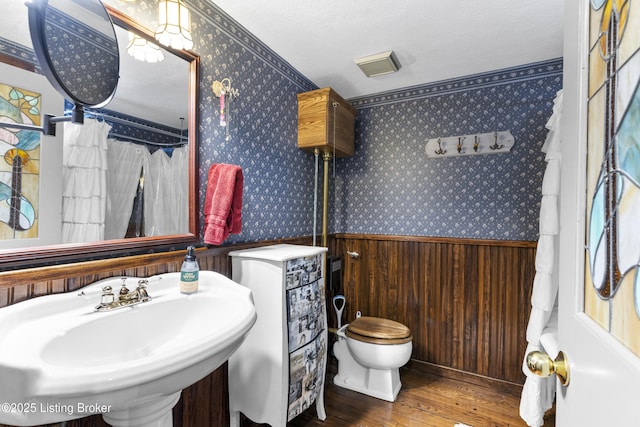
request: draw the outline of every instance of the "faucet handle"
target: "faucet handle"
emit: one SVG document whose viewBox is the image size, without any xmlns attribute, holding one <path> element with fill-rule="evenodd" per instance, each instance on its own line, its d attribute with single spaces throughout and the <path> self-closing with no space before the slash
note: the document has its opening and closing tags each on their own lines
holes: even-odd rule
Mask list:
<svg viewBox="0 0 640 427">
<path fill-rule="evenodd" d="M 109 304 L 114 302 L 114 295 L 112 292 L 112 287 L 110 286 L 106 286 L 102 288 L 101 304 Z"/>
<path fill-rule="evenodd" d="M 121 287 L 119 293 L 122 296 L 126 295 L 129 293 L 129 289 L 126 286 L 126 277 L 123 277 L 121 278 L 122 282 Z"/>
<path fill-rule="evenodd" d="M 138 286 L 136 290 L 137 290 L 140 300 L 145 301 L 147 301 L 151 299 L 147 292 L 146 287 L 148 283 L 148 279 L 140 279 L 138 282 Z"/>
</svg>

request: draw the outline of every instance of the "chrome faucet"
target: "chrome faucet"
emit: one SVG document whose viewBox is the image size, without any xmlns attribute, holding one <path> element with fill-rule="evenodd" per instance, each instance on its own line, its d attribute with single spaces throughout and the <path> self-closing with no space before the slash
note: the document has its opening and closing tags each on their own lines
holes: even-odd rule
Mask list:
<svg viewBox="0 0 640 427">
<path fill-rule="evenodd" d="M 148 279 L 139 279 L 137 288 L 131 292 L 126 286 L 126 277 L 122 277 L 122 284 L 116 300 L 111 286 L 107 286 L 103 287 L 102 292 L 101 301 L 99 305 L 95 307 L 95 311 L 108 311 L 138 304 L 152 300 L 146 289 L 148 283 Z"/>
</svg>

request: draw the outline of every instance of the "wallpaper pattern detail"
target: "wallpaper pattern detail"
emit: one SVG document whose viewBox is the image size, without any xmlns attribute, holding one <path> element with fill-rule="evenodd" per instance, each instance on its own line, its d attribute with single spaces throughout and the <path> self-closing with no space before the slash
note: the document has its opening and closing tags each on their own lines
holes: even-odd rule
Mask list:
<svg viewBox="0 0 640 427">
<path fill-rule="evenodd" d="M 356 151 L 354 157 L 337 162 L 337 172 L 334 220 L 336 230 L 352 233 L 363 233 L 510 240 L 537 240 L 544 157 L 541 148 L 547 133 L 545 125 L 551 114 L 555 94 L 561 87 L 562 76 L 559 70 L 553 75 L 500 85 L 477 86 L 469 90 L 455 91 L 359 110 L 356 126 Z M 490 132 L 509 129 L 515 137 L 515 144 L 510 153 L 464 157 L 426 158 L 425 143 L 431 138 Z"/>
<path fill-rule="evenodd" d="M 14 42 L 15 41 L 8 40 L 4 38 L 0 38 L 0 53 L 8 56 L 14 58 L 36 65 L 36 68 L 39 72 L 39 65 L 37 65 L 37 59 L 35 53 L 33 49 Z"/>
<path fill-rule="evenodd" d="M 383 92 L 369 96 L 349 99 L 356 108 L 364 108 L 415 99 L 467 91 L 485 87 L 502 85 L 529 80 L 536 80 L 546 77 L 555 77 L 562 74 L 562 61 L 557 59 L 535 63 L 499 70 L 426 84 L 389 92 Z"/>
<path fill-rule="evenodd" d="M 550 61 L 383 93 L 351 100 L 359 111 L 356 122 L 356 152 L 352 158 L 335 160 L 331 169 L 332 195 L 329 231 L 336 232 L 437 236 L 516 240 L 536 240 L 540 193 L 544 162 L 540 149 L 546 136 L 545 124 L 551 114 L 555 94 L 562 86 L 562 60 Z M 199 117 L 200 129 L 199 171 L 200 225 L 202 229 L 207 172 L 212 163 L 232 163 L 242 167 L 245 179 L 243 203 L 243 232 L 230 237 L 225 243 L 232 243 L 311 235 L 313 231 L 314 156 L 297 148 L 297 93 L 318 88 L 211 2 L 203 0 L 186 0 L 191 10 L 194 51 L 201 56 Z M 423 146 L 429 138 L 510 129 L 516 140 L 512 153 L 428 160 Z M 228 76 L 241 94 L 228 106 L 230 139 L 225 140 L 225 129 L 219 126 L 218 100 L 211 91 L 211 82 Z M 153 30 L 157 24 L 156 1 L 146 0 L 130 3 L 106 0 Z"/>
<path fill-rule="evenodd" d="M 548 61 L 351 100 L 360 111 L 356 123 L 356 153 L 353 158 L 335 160 L 332 170 L 333 195 L 330 232 L 441 236 L 517 240 L 537 239 L 540 191 L 544 162 L 540 149 L 546 136 L 545 124 L 550 115 L 555 94 L 561 87 L 562 60 Z M 202 201 L 206 187 L 202 180 L 212 162 L 236 163 L 243 167 L 245 179 L 242 234 L 229 238 L 228 243 L 313 234 L 313 156 L 297 149 L 297 106 L 294 94 L 316 88 L 237 23 L 209 2 L 189 1 L 194 8 L 192 32 L 198 51 L 203 57 L 201 119 L 202 142 L 200 168 Z M 423 151 L 427 139 L 439 136 L 486 132 L 510 128 L 517 140 L 511 154 L 428 161 Z M 210 66 L 214 79 L 230 75 L 241 96 L 230 105 L 231 141 L 225 141 L 223 129 L 217 126 L 216 100 L 210 93 Z"/>
<path fill-rule="evenodd" d="M 441 236 L 517 240 L 537 239 L 540 191 L 544 162 L 540 149 L 546 136 L 544 125 L 551 114 L 555 93 L 561 88 L 562 60 L 548 61 L 351 100 L 360 111 L 356 123 L 356 155 L 349 159 L 338 159 L 333 163 L 331 180 L 333 188 L 329 229 L 333 232 Z M 189 0 L 192 10 L 192 33 L 197 51 L 202 57 L 201 99 L 200 200 L 204 200 L 209 164 L 220 162 L 238 164 L 243 168 L 245 179 L 242 234 L 230 236 L 227 242 L 242 242 L 313 234 L 313 201 L 314 157 L 297 149 L 297 93 L 317 88 L 216 6 L 201 0 Z M 423 151 L 427 139 L 440 136 L 487 132 L 510 129 L 517 140 L 511 154 L 428 161 Z M 241 94 L 229 107 L 231 140 L 225 141 L 223 128 L 218 126 L 216 100 L 210 89 L 211 81 L 230 76 Z"/>
</svg>

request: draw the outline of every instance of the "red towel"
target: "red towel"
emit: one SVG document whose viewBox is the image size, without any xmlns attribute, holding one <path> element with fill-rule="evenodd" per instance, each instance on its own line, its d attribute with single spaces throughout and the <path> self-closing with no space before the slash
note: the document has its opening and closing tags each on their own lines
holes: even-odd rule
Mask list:
<svg viewBox="0 0 640 427">
<path fill-rule="evenodd" d="M 238 166 L 226 164 L 214 164 L 209 168 L 204 210 L 205 217 L 204 236 L 204 242 L 208 244 L 219 245 L 228 237 L 230 233 L 237 234 L 242 231 L 242 217 L 241 213 L 242 205 L 243 177 L 242 169 Z"/>
</svg>

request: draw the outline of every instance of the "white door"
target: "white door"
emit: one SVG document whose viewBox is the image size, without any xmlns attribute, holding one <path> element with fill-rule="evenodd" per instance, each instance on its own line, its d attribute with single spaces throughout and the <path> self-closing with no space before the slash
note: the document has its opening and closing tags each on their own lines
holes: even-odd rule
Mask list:
<svg viewBox="0 0 640 427">
<path fill-rule="evenodd" d="M 590 243 L 585 229 L 589 222 L 589 185 L 586 177 L 587 157 L 587 103 L 589 62 L 588 57 L 589 14 L 591 10 L 610 2 L 617 7 L 627 7 L 640 0 L 566 0 L 565 4 L 564 93 L 562 165 L 562 182 L 560 207 L 559 294 L 559 348 L 565 352 L 570 365 L 570 384 L 566 387 L 557 386 L 557 427 L 587 426 L 640 426 L 640 358 L 624 344 L 585 312 L 585 276 L 585 265 L 590 262 L 585 257 L 585 247 Z M 639 8 L 635 4 L 628 17 L 629 25 L 640 26 Z M 636 234 L 640 237 L 640 217 L 637 217 Z M 634 132 L 640 142 L 640 122 Z M 629 253 L 621 243 L 617 250 Z M 629 339 L 640 341 L 640 333 Z"/>
</svg>

